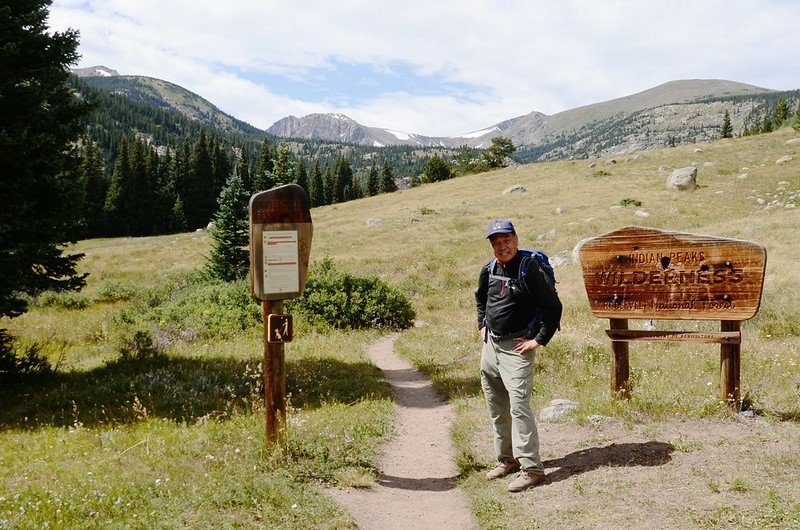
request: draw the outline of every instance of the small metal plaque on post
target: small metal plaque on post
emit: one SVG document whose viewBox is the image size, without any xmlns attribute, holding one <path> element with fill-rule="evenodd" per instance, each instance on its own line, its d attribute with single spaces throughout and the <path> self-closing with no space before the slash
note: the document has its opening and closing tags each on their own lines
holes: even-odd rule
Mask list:
<svg viewBox="0 0 800 530">
<path fill-rule="evenodd" d="M 293 324 L 291 315 L 284 315 L 273 314 L 268 315 L 267 336 L 267 341 L 270 343 L 280 343 L 291 342 L 293 337 Z"/>
</svg>

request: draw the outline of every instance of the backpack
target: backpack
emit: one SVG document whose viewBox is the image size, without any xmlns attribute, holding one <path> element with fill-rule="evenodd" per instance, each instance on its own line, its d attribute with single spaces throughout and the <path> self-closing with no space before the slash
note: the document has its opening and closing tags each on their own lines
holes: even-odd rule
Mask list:
<svg viewBox="0 0 800 530">
<path fill-rule="evenodd" d="M 547 278 L 548 282 L 555 291 L 556 289 L 556 280 L 554 270 L 547 255 L 542 250 L 521 249 L 517 251 L 522 254 L 522 258 L 518 278 L 524 285 L 523 281 L 527 274 L 529 265 L 531 259 L 535 259 Z M 489 274 L 494 274 L 494 270 L 497 263 L 496 257 L 487 264 Z"/>
</svg>

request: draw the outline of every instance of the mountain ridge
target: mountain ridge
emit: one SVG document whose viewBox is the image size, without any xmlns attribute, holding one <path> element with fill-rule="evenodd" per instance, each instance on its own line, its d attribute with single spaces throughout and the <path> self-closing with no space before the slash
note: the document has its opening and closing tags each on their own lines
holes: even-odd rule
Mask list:
<svg viewBox="0 0 800 530">
<path fill-rule="evenodd" d="M 763 111 L 778 94 L 787 94 L 800 102 L 800 91 L 783 92 L 738 82 L 718 79 L 695 79 L 673 80 L 637 93 L 548 115 L 535 110 L 462 135 L 435 137 L 383 127 L 366 126 L 341 113 L 316 113 L 300 117 L 288 116 L 277 121 L 264 131 L 221 111 L 200 96 L 170 82 L 143 76 L 119 76 L 113 69 L 97 66 L 74 71 L 94 85 L 138 99 L 174 109 L 195 120 L 200 120 L 226 131 L 237 131 L 252 137 L 265 133 L 279 138 L 333 142 L 372 147 L 403 146 L 454 149 L 465 147 L 482 149 L 490 146 L 493 137 L 509 137 L 517 148 L 517 158 L 524 162 L 532 161 L 619 155 L 671 145 L 694 143 L 719 137 L 724 111 L 728 109 L 734 131 L 741 131 L 757 112 Z"/>
</svg>

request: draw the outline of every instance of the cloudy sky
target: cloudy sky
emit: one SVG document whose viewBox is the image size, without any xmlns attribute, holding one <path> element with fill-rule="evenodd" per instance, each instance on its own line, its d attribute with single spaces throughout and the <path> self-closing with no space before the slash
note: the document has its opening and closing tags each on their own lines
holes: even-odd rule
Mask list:
<svg viewBox="0 0 800 530">
<path fill-rule="evenodd" d="M 228 113 L 264 130 L 282 117 L 334 112 L 345 114 L 362 124 L 434 136 L 450 136 L 471 132 L 536 110 L 548 114 L 629 95 L 675 79 L 725 79 L 778 90 L 800 89 L 800 50 L 796 44 L 800 23 L 800 2 L 793 0 L 415 0 L 393 1 L 333 0 L 53 0 L 49 22 L 54 32 L 70 28 L 80 30 L 80 67 L 104 65 L 126 75 L 144 75 L 171 81 L 200 95 Z"/>
</svg>

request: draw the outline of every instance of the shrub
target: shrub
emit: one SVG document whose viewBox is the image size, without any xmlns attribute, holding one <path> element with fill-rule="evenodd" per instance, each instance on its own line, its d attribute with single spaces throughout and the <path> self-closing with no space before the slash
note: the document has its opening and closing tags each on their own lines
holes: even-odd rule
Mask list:
<svg viewBox="0 0 800 530">
<path fill-rule="evenodd" d="M 4 329 L 0 329 L 0 382 L 10 377 L 17 377 L 27 375 L 51 373 L 53 370 L 45 355 L 42 354 L 40 345 L 37 342 L 30 346 L 22 348 L 17 348 L 13 337 Z"/>
<path fill-rule="evenodd" d="M 39 296 L 35 301 L 35 305 L 41 307 L 56 307 L 71 310 L 76 310 L 83 309 L 89 306 L 90 302 L 87 298 L 75 292 L 69 291 L 62 292 L 46 291 Z"/>
<path fill-rule="evenodd" d="M 619 204 L 624 207 L 632 205 L 637 207 L 641 207 L 643 203 L 639 200 L 630 198 L 625 198 L 621 200 Z"/>
<path fill-rule="evenodd" d="M 338 271 L 332 260 L 327 258 L 311 266 L 303 296 L 287 302 L 287 308 L 303 315 L 313 323 L 322 322 L 335 328 L 348 329 L 380 328 L 403 329 L 410 327 L 416 315 L 407 297 L 401 292 L 392 288 L 377 277 L 359 277 Z"/>
<path fill-rule="evenodd" d="M 195 274 L 175 278 L 168 287 L 144 292 L 136 304 L 114 315 L 114 322 L 123 337 L 129 337 L 137 330 L 157 328 L 153 333 L 157 343 L 162 345 L 176 339 L 187 341 L 202 338 L 226 338 L 259 325 L 261 321 L 260 306 L 250 298 L 249 284 L 245 279 L 235 282 L 216 282 Z"/>
<path fill-rule="evenodd" d="M 136 290 L 133 286 L 120 282 L 113 281 L 107 283 L 102 286 L 93 299 L 97 302 L 104 302 L 109 303 L 119 301 L 125 301 L 133 299 L 136 294 Z"/>
</svg>

